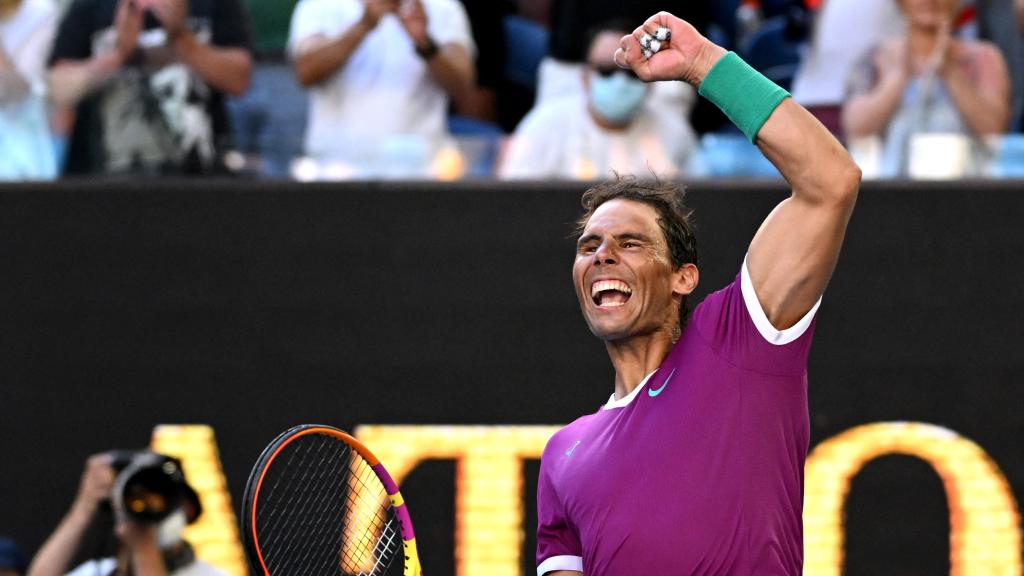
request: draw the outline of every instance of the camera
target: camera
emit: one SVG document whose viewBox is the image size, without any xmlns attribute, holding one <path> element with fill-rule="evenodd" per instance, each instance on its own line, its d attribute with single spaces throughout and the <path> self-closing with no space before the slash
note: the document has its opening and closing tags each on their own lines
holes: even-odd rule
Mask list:
<svg viewBox="0 0 1024 576">
<path fill-rule="evenodd" d="M 185 504 L 195 500 L 195 493 L 185 480 L 180 461 L 175 458 L 144 450 L 118 450 L 110 452 L 112 467 L 117 473 L 111 498 L 116 509 L 121 510 L 130 520 L 143 524 L 155 524 L 160 522 Z"/>
</svg>

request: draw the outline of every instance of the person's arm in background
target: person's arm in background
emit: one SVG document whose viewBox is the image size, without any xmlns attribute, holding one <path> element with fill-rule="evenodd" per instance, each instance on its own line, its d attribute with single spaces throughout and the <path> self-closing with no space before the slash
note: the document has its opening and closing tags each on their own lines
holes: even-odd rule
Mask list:
<svg viewBox="0 0 1024 576">
<path fill-rule="evenodd" d="M 698 33 L 691 25 L 664 11 L 651 18 L 631 35 L 623 38 L 615 62 L 629 65 L 642 80 L 684 80 L 698 88 L 732 117 L 751 113 L 735 110 L 735 97 L 760 98 L 768 116 L 755 132 L 750 126 L 739 126 L 777 168 L 792 188 L 792 196 L 779 204 L 766 219 L 752 240 L 747 257 L 747 267 L 757 296 L 768 319 L 775 328 L 781 330 L 793 326 L 812 308 L 822 295 L 835 267 L 859 188 L 860 170 L 843 147 L 821 123 L 789 97 L 785 97 L 772 109 L 764 96 L 766 91 L 751 68 L 747 73 L 731 56 L 727 72 L 721 72 L 715 86 L 704 84 L 712 71 L 726 55 L 726 51 Z M 645 29 L 651 32 L 660 27 L 671 29 L 671 38 L 666 47 L 647 60 L 642 56 L 639 40 Z M 769 93 L 773 100 L 780 95 L 776 86 Z M 757 106 L 745 101 L 743 107 Z"/>
<path fill-rule="evenodd" d="M 1010 103 L 1010 130 L 1018 126 L 1024 107 L 1024 26 L 1024 19 L 1024 0 L 976 0 L 977 18 L 980 38 L 990 41 L 997 47 L 1004 60 L 1009 77 L 1011 94 Z"/>
<path fill-rule="evenodd" d="M 19 101 L 29 92 L 29 84 L 16 67 L 11 57 L 4 48 L 2 35 L 0 37 L 0 103 L 7 103 Z"/>
<path fill-rule="evenodd" d="M 460 102 L 464 100 L 472 89 L 475 79 L 475 72 L 471 55 L 466 47 L 456 43 L 445 43 L 439 47 L 429 35 L 427 14 L 421 0 L 406 0 L 406 4 L 401 8 L 400 15 L 402 24 L 412 41 L 417 52 L 425 59 L 432 77 L 438 82 L 453 101 Z"/>
<path fill-rule="evenodd" d="M 306 87 L 314 86 L 323 82 L 344 66 L 348 60 L 365 38 L 377 25 L 381 17 L 388 13 L 395 13 L 398 9 L 398 0 L 365 0 L 363 17 L 337 38 L 329 39 L 320 34 L 305 38 L 298 39 L 294 49 L 293 65 L 299 82 Z"/>
<path fill-rule="evenodd" d="M 37 552 L 30 565 L 26 576 L 59 576 L 65 574 L 101 501 L 109 498 L 116 476 L 111 464 L 111 457 L 105 453 L 92 456 L 87 460 L 77 495 L 70 509 L 58 526 Z"/>
<path fill-rule="evenodd" d="M 947 39 L 938 68 L 939 77 L 944 81 L 961 116 L 973 134 L 980 136 L 1005 133 L 1009 124 L 1011 99 L 1009 74 L 1002 56 L 996 46 L 987 42 L 966 43 Z"/>
<path fill-rule="evenodd" d="M 88 15 L 81 12 L 84 2 L 74 2 L 63 19 L 57 35 L 54 58 L 49 74 L 49 92 L 52 100 L 59 106 L 74 106 L 77 102 L 103 85 L 119 70 L 137 49 L 138 38 L 142 28 L 144 12 L 131 0 L 119 0 L 114 22 L 116 37 L 114 49 L 106 53 L 87 55 L 91 39 L 81 28 Z M 65 52 L 76 54 L 66 56 Z"/>
<path fill-rule="evenodd" d="M 160 22 L 166 32 L 169 44 L 178 58 L 193 70 L 209 85 L 230 95 L 241 95 L 247 88 L 250 80 L 252 67 L 252 56 L 247 48 L 232 46 L 220 46 L 199 41 L 187 27 L 188 7 L 188 0 L 136 0 L 153 13 Z M 222 17 L 240 19 L 242 12 L 240 8 Z"/>
<path fill-rule="evenodd" d="M 910 77 L 910 65 L 908 49 L 904 39 L 895 39 L 887 42 L 875 49 L 871 56 L 873 67 L 873 79 L 859 78 L 853 82 L 854 90 L 842 107 L 842 121 L 844 133 L 850 138 L 864 137 L 882 133 L 888 125 L 901 102 Z M 867 72 L 862 69 L 854 69 L 853 74 L 857 76 L 866 76 Z M 862 63 L 861 68 L 868 66 Z"/>
</svg>

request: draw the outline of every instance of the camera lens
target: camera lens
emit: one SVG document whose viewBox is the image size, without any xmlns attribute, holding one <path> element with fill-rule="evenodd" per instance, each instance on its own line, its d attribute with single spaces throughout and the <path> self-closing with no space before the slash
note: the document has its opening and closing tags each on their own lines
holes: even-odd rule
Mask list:
<svg viewBox="0 0 1024 576">
<path fill-rule="evenodd" d="M 184 492 L 184 481 L 181 469 L 176 461 L 155 453 L 141 452 L 131 459 L 130 463 L 120 472 L 115 483 L 114 495 L 118 508 L 136 522 L 151 524 L 160 522 L 181 506 Z"/>
</svg>

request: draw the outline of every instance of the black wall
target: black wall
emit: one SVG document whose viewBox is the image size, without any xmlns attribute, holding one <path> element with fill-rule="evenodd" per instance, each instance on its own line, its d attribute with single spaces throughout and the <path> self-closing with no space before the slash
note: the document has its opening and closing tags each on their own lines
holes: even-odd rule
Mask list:
<svg viewBox="0 0 1024 576">
<path fill-rule="evenodd" d="M 236 508 L 250 467 L 264 445 L 280 431 L 298 422 L 325 422 L 349 429 L 360 423 L 553 424 L 593 410 L 610 394 L 612 373 L 602 345 L 589 334 L 579 314 L 569 277 L 574 248 L 569 236 L 583 186 L 428 185 L 420 184 L 289 185 L 173 181 L 0 187 L 0 530 L 33 547 L 41 542 L 73 498 L 85 455 L 107 448 L 143 446 L 156 423 L 208 423 L 215 428 Z M 944 185 L 865 184 L 836 275 L 821 308 L 810 367 L 813 444 L 858 424 L 888 420 L 924 421 L 950 427 L 983 446 L 1007 475 L 1019 500 L 1024 490 L 1021 403 L 1024 225 L 1024 197 L 1018 184 L 960 183 Z M 908 457 L 889 457 L 869 465 L 854 483 L 848 522 L 847 574 L 948 573 L 947 517 L 941 484 L 931 469 Z M 689 187 L 703 258 L 700 297 L 732 280 L 758 223 L 787 192 L 780 185 L 698 182 Z M 441 526 L 419 544 L 430 574 L 451 574 L 452 467 L 441 462 L 413 473 L 405 485 L 418 524 Z"/>
</svg>

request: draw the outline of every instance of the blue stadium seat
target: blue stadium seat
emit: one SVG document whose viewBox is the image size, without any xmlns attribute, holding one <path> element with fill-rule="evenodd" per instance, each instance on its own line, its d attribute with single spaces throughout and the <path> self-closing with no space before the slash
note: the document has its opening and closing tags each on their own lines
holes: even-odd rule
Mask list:
<svg viewBox="0 0 1024 576">
<path fill-rule="evenodd" d="M 505 77 L 507 81 L 527 89 L 532 93 L 536 88 L 538 71 L 541 60 L 548 54 L 549 44 L 549 32 L 543 26 L 517 15 L 506 15 L 503 20 L 504 31 L 506 43 Z"/>
<path fill-rule="evenodd" d="M 803 48 L 806 42 L 789 40 L 786 36 L 787 20 L 785 16 L 775 16 L 764 21 L 761 25 L 737 50 L 738 55 L 753 67 L 785 89 L 789 90 L 802 56 Z"/>
</svg>

